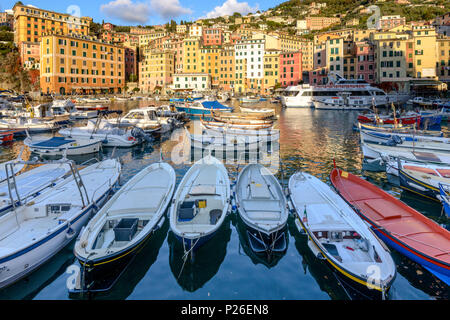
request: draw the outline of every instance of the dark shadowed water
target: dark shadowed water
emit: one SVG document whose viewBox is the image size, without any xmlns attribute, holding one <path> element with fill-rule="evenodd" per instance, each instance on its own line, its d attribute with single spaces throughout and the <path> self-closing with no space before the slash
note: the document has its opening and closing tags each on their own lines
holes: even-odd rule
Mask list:
<svg viewBox="0 0 450 320">
<path fill-rule="evenodd" d="M 287 231 L 288 245 L 285 253 L 269 260 L 253 254 L 249 248 L 243 224 L 236 213 L 232 213 L 226 219 L 218 233 L 196 253 L 194 260 L 183 265 L 183 248 L 170 231 L 168 219 L 139 254 L 109 293 L 97 294 L 89 297 L 95 299 L 310 299 L 349 299 L 346 289 L 338 281 L 332 271 L 312 254 L 307 245 L 306 236 L 299 233 L 292 217 L 289 218 Z M 362 171 L 362 161 L 358 134 L 351 129 L 358 113 L 307 109 L 282 109 L 276 105 L 279 116 L 276 126 L 280 129 L 280 147 L 281 167 L 276 176 L 286 184 L 289 177 L 298 170 L 304 170 L 329 183 L 328 175 L 332 168 L 334 159 L 339 167 L 355 174 L 363 176 L 429 217 L 442 222 L 440 204 L 420 199 L 413 195 L 404 193 L 398 188 L 388 182 L 384 173 L 371 173 Z M 0 299 L 78 299 L 83 297 L 69 295 L 66 284 L 69 275 L 66 271 L 67 267 L 75 263 L 72 243 L 33 274 L 0 292 Z M 392 255 L 397 265 L 397 276 L 391 290 L 390 299 L 449 299 L 449 288 L 424 269 L 393 250 Z M 160 159 L 160 150 L 165 160 L 175 167 L 178 183 L 191 165 L 174 160 L 182 146 L 175 137 L 169 135 L 156 142 L 129 149 L 116 149 L 115 156 L 119 156 L 123 165 L 122 182 L 126 181 L 146 166 Z M 17 141 L 9 145 L 0 147 L 0 162 L 16 157 L 23 142 Z M 140 102 L 116 104 L 111 107 L 125 110 L 150 103 Z M 227 163 L 227 167 L 231 177 L 236 177 L 237 169 L 243 167 Z M 111 156 L 112 149 L 104 149 L 101 157 Z M 194 130 L 195 121 L 189 124 L 189 132 Z M 185 129 L 177 129 L 177 134 L 183 135 Z M 272 166 L 278 153 L 273 152 Z M 264 107 L 274 107 L 269 102 Z"/>
</svg>

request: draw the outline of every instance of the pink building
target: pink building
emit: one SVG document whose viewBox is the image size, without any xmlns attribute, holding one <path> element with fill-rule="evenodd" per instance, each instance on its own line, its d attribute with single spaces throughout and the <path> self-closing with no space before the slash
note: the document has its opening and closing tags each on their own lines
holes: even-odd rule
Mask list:
<svg viewBox="0 0 450 320">
<path fill-rule="evenodd" d="M 20 47 L 20 55 L 22 64 L 24 68 L 33 69 L 39 69 L 40 55 L 40 43 L 28 42 L 23 42 L 21 46 Z"/>
<path fill-rule="evenodd" d="M 290 52 L 284 52 L 280 54 L 279 69 L 280 83 L 282 87 L 286 87 L 292 85 L 298 85 L 302 79 L 302 55 L 301 51 L 294 51 Z"/>
<path fill-rule="evenodd" d="M 357 76 L 359 79 L 363 79 L 369 83 L 375 83 L 375 70 L 376 68 L 374 56 L 374 46 L 366 42 L 356 42 L 356 60 L 357 64 L 356 66 L 357 72 Z"/>
<path fill-rule="evenodd" d="M 214 45 L 222 45 L 223 41 L 223 36 L 222 31 L 221 29 L 211 28 L 203 28 L 202 36 L 203 40 L 203 45 L 207 46 Z"/>
</svg>

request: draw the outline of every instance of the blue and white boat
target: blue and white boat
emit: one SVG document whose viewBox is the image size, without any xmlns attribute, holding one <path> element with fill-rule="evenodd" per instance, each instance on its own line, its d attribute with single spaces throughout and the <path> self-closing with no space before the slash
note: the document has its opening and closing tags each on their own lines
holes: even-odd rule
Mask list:
<svg viewBox="0 0 450 320">
<path fill-rule="evenodd" d="M 215 100 L 216 101 L 196 101 L 192 103 L 179 104 L 175 106 L 178 112 L 184 112 L 189 115 L 199 116 L 204 115 L 211 115 L 211 110 L 226 112 L 232 112 L 233 108 L 222 104 Z"/>
<path fill-rule="evenodd" d="M 79 155 L 95 153 L 99 151 L 102 145 L 102 139 L 76 138 L 78 139 L 63 137 L 53 137 L 49 139 L 38 140 L 28 137 L 23 143 L 28 146 L 32 152 L 42 155 L 50 156 L 61 155 L 65 154 L 70 156 L 71 155 Z"/>
<path fill-rule="evenodd" d="M 187 254 L 193 250 L 197 249 L 214 235 L 224 222 L 226 215 L 230 212 L 231 206 L 231 198 L 230 183 L 227 170 L 221 161 L 210 155 L 208 155 L 195 163 L 187 172 L 180 183 L 175 193 L 170 209 L 170 227 L 176 238 L 182 242 L 185 253 Z"/>
<path fill-rule="evenodd" d="M 107 159 L 84 168 L 77 173 L 74 163 L 70 162 L 72 175 L 42 192 L 29 203 L 15 208 L 6 214 L 0 217 L 0 288 L 8 286 L 29 274 L 51 258 L 72 241 L 88 221 L 90 217 L 106 200 L 109 194 L 112 193 L 117 184 L 121 169 L 120 161 L 113 159 Z"/>
</svg>

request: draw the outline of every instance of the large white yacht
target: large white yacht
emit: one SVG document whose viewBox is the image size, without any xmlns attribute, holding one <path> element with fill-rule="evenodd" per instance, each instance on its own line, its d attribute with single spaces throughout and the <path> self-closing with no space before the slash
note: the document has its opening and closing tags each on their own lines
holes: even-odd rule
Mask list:
<svg viewBox="0 0 450 320">
<path fill-rule="evenodd" d="M 373 86 L 361 79 L 346 79 L 335 73 L 336 79 L 329 75 L 330 84 L 324 85 L 312 85 L 306 84 L 287 87 L 282 93 L 281 100 L 283 107 L 294 107 L 307 108 L 314 107 L 314 99 L 328 99 L 339 98 L 343 92 L 349 93 L 349 99 L 357 99 L 363 102 L 364 105 L 371 105 L 380 106 L 390 104 L 391 102 L 395 102 L 393 98 L 389 96 L 381 89 Z"/>
</svg>

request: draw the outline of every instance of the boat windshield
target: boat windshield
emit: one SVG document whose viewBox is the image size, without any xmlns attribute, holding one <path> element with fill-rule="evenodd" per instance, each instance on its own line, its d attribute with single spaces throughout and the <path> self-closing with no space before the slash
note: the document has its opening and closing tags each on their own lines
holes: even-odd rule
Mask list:
<svg viewBox="0 0 450 320">
<path fill-rule="evenodd" d="M 290 90 L 288 91 L 284 91 L 283 94 L 284 96 L 291 97 L 298 96 L 296 95 L 300 92 L 296 90 Z"/>
</svg>

